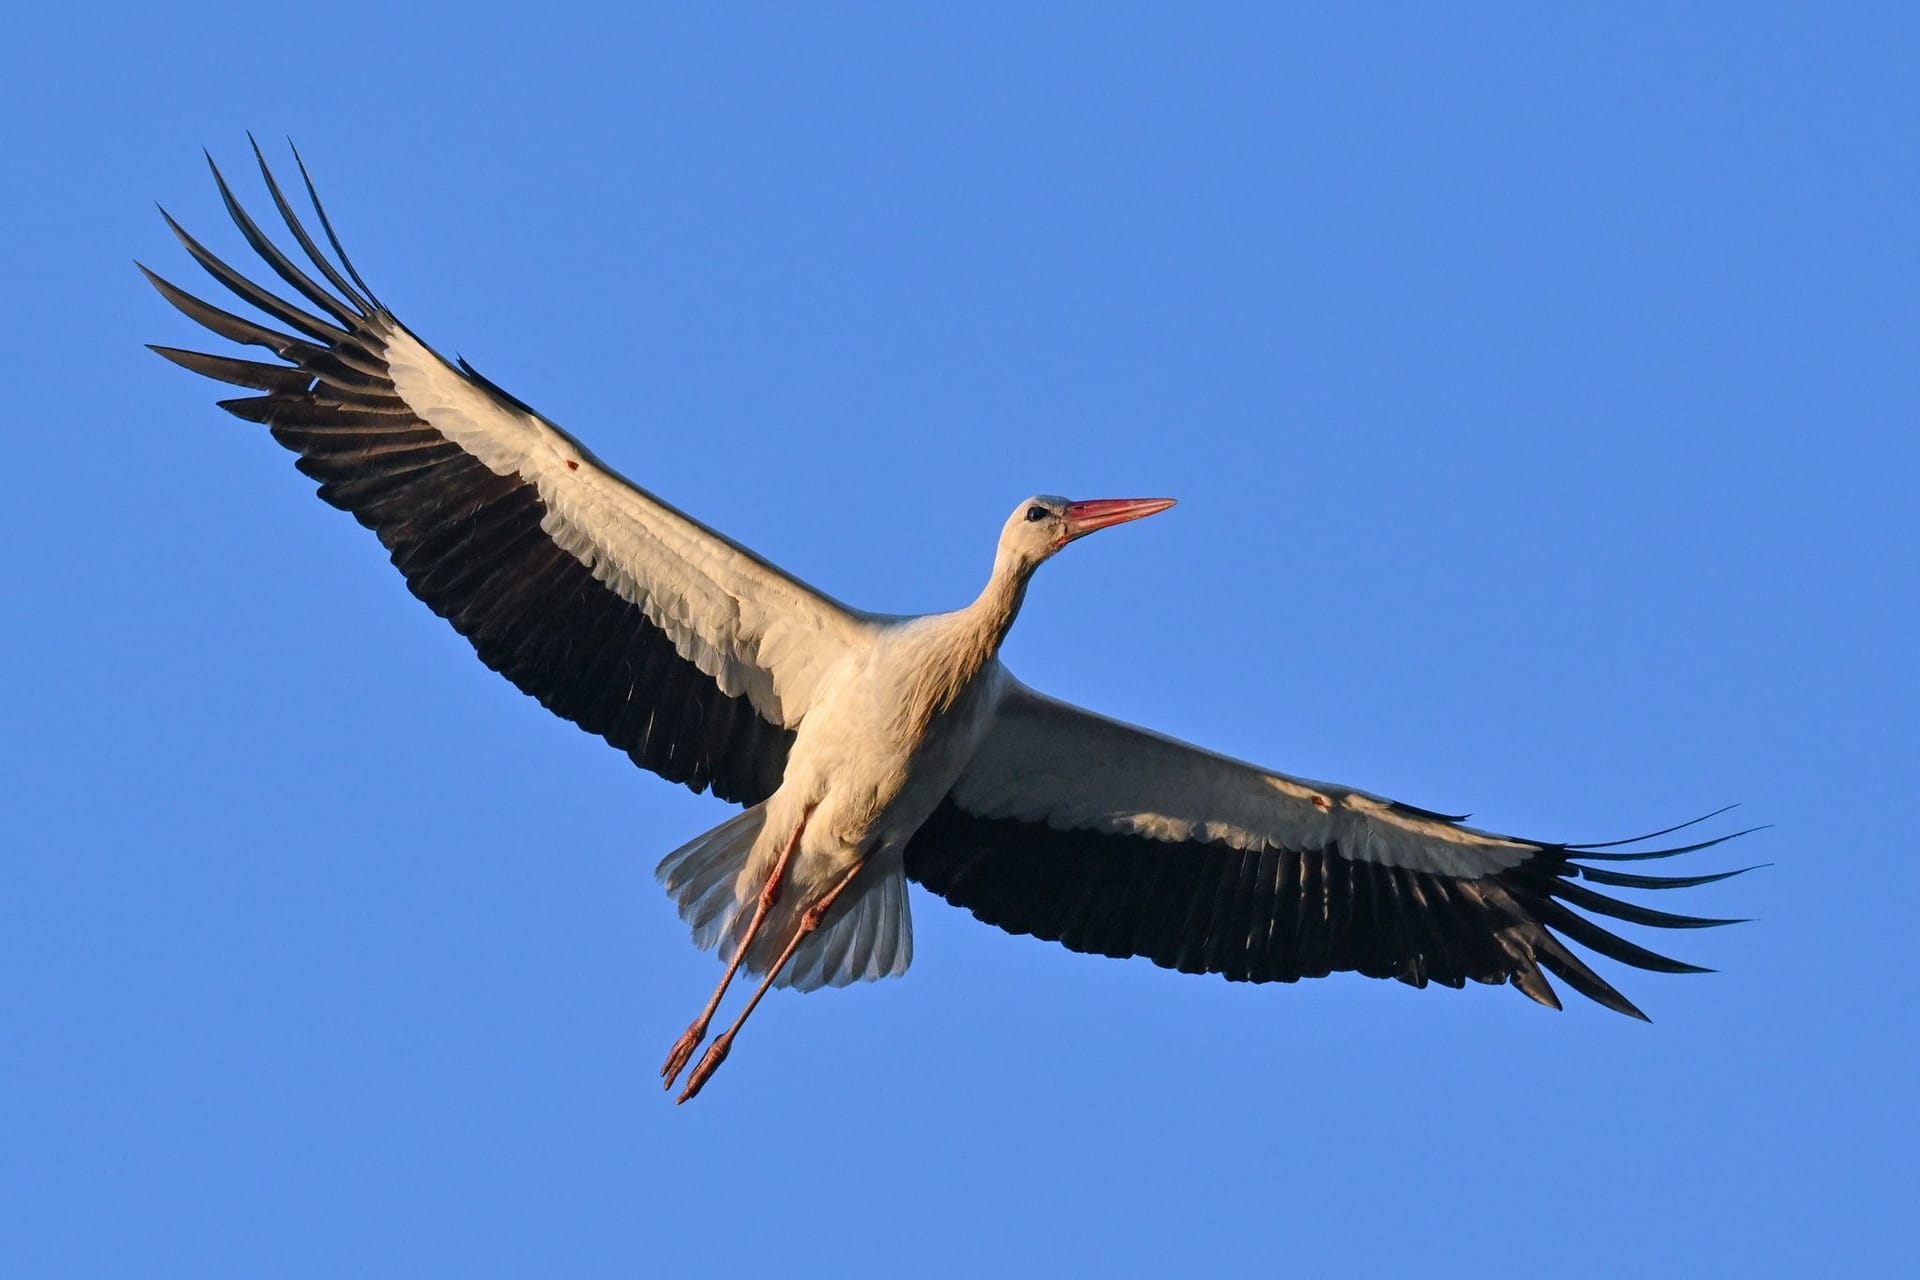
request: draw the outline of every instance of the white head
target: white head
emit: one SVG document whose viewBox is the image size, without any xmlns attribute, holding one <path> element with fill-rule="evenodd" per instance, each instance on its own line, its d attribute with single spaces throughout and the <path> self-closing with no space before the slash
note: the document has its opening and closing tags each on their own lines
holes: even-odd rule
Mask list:
<svg viewBox="0 0 1920 1280">
<path fill-rule="evenodd" d="M 1176 505 L 1173 499 L 1113 499 L 1073 501 L 1054 495 L 1037 495 L 1022 502 L 1007 520 L 1000 538 L 1001 558 L 1026 574 L 1066 544 L 1097 530 L 1152 515 Z"/>
</svg>

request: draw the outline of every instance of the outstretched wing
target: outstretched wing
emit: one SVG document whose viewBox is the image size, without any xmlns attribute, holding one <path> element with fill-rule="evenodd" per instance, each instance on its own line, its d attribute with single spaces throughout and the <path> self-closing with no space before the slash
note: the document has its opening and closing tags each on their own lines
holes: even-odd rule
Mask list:
<svg viewBox="0 0 1920 1280">
<path fill-rule="evenodd" d="M 1542 968 L 1609 1009 L 1646 1016 L 1563 944 L 1562 937 L 1627 965 L 1664 972 L 1702 971 L 1637 946 L 1570 908 L 1655 927 L 1690 928 L 1733 922 L 1674 915 L 1621 901 L 1587 887 L 1678 888 L 1724 879 L 1738 871 L 1676 878 L 1631 874 L 1585 863 L 1666 857 L 1730 840 L 1636 853 L 1527 841 L 1476 831 L 1455 819 L 1345 788 L 1275 774 L 1042 696 L 1010 679 L 987 737 L 950 794 L 906 850 L 908 876 L 987 923 L 1104 956 L 1147 956 L 1164 967 L 1252 982 L 1297 980 L 1347 970 L 1413 984 L 1510 983 L 1540 1003 L 1560 1007 Z"/>
<path fill-rule="evenodd" d="M 551 710 L 593 732 L 666 778 L 748 804 L 777 788 L 793 734 L 829 670 L 868 634 L 866 620 L 613 473 L 571 437 L 465 365 L 451 366 L 402 326 L 374 296 L 344 254 L 303 167 L 307 193 L 338 264 L 319 249 L 255 148 L 267 190 L 306 263 L 281 252 L 240 206 L 216 167 L 213 174 L 229 212 L 252 249 L 309 307 L 295 305 L 243 277 L 167 219 L 188 251 L 216 280 L 285 331 L 220 310 L 146 271 L 166 300 L 221 338 L 265 348 L 285 363 L 259 362 L 166 347 L 153 349 L 187 369 L 262 393 L 219 402 L 237 417 L 265 424 L 319 486 L 319 495 L 375 531 L 413 592 L 471 642 L 481 659 Z"/>
</svg>

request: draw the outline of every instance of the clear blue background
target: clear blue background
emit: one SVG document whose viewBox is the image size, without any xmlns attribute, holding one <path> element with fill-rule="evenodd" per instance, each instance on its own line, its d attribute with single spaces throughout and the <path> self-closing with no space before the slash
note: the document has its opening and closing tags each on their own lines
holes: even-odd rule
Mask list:
<svg viewBox="0 0 1920 1280">
<path fill-rule="evenodd" d="M 0 909 L 0 1256 L 9 1275 L 1486 1274 L 1891 1272 L 1912 1261 L 1915 692 L 1917 25 L 1912 6 L 1677 6 L 832 6 L 533 8 L 34 6 L 6 18 L 0 65 L 6 156 L 5 844 Z M 467 356 L 635 477 L 847 600 L 894 611 L 951 608 L 978 588 L 1002 517 L 1027 492 L 1178 495 L 1178 512 L 1078 547 L 1043 572 L 1006 657 L 1033 684 L 1221 749 L 1547 838 L 1625 836 L 1735 800 L 1771 828 L 1694 866 L 1776 865 L 1660 904 L 1759 922 L 1657 941 L 1721 974 L 1679 979 L 1604 967 L 1655 1020 L 1343 977 L 1292 987 L 1229 986 L 1005 936 L 916 891 L 917 964 L 905 981 L 767 1003 L 700 1102 L 674 1109 L 653 1073 L 714 979 L 650 877 L 656 857 L 728 811 L 647 775 L 488 674 L 273 444 L 139 344 L 200 341 L 133 273 L 132 257 L 199 284 L 150 206 L 157 198 L 222 251 L 239 251 L 199 159 L 203 143 L 246 179 L 245 129 L 298 140 L 364 273 L 419 333 Z"/>
</svg>

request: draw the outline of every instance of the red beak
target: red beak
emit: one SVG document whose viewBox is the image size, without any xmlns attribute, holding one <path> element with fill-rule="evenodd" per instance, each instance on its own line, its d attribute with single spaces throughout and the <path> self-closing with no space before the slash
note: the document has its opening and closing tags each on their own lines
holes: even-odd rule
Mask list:
<svg viewBox="0 0 1920 1280">
<path fill-rule="evenodd" d="M 1175 505 L 1175 499 L 1105 499 L 1069 503 L 1065 511 L 1066 531 L 1063 541 L 1071 541 L 1100 529 L 1146 517 L 1163 511 Z"/>
</svg>

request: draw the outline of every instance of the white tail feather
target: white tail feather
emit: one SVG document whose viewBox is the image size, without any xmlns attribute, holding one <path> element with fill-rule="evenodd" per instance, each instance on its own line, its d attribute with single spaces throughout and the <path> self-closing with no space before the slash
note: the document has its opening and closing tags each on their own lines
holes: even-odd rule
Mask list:
<svg viewBox="0 0 1920 1280">
<path fill-rule="evenodd" d="M 904 974 L 912 961 L 912 934 L 905 876 L 898 863 L 886 870 L 870 866 L 871 879 L 864 873 L 833 908 L 819 930 L 804 941 L 774 985 L 807 991 Z M 759 945 L 748 956 L 748 967 L 758 973 L 775 952 L 762 956 Z M 774 935 L 784 940 L 790 933 Z"/>
<path fill-rule="evenodd" d="M 708 951 L 732 930 L 741 896 L 737 885 L 765 821 L 764 807 L 756 804 L 672 851 L 661 860 L 654 873 L 675 902 L 683 922 L 691 929 L 695 946 Z"/>
<path fill-rule="evenodd" d="M 805 991 L 904 974 L 912 960 L 912 933 L 904 872 L 896 859 L 890 867 L 869 866 L 841 897 L 818 930 L 803 942 L 774 985 Z M 756 804 L 663 857 L 655 874 L 672 898 L 697 947 L 709 951 L 725 941 L 721 956 L 729 960 L 752 917 L 760 885 L 758 876 L 743 877 L 765 822 L 765 808 Z M 769 914 L 743 966 L 749 973 L 762 974 L 791 937 L 811 895 L 798 885 L 789 887 Z"/>
</svg>

